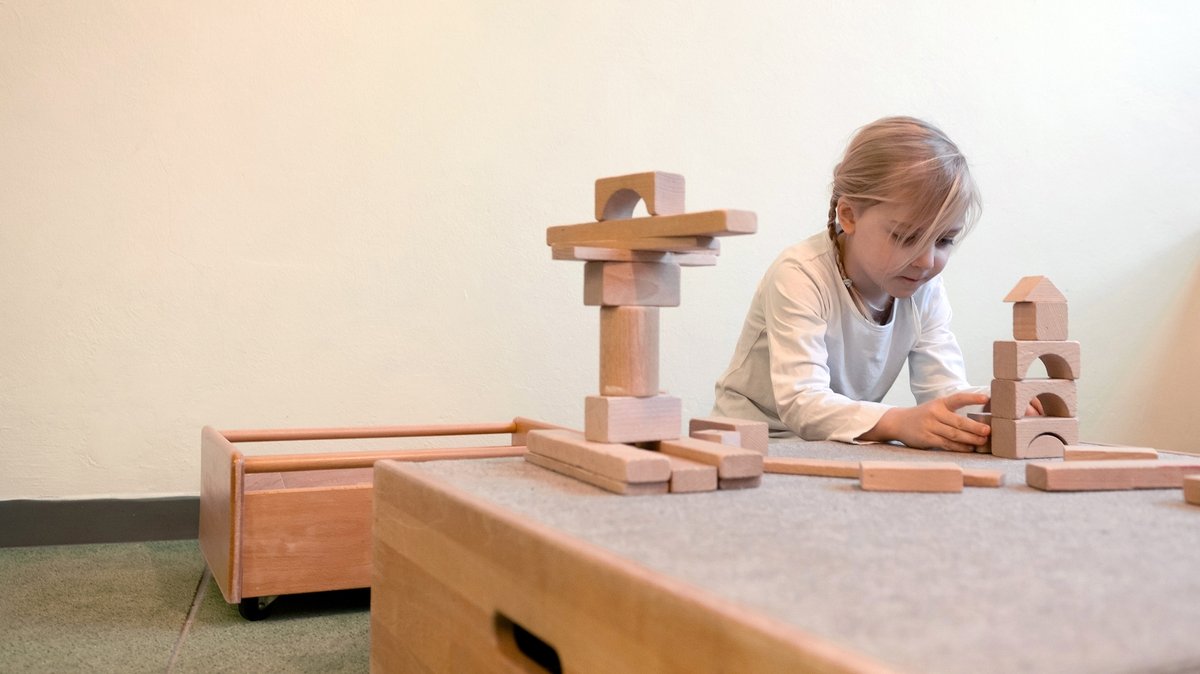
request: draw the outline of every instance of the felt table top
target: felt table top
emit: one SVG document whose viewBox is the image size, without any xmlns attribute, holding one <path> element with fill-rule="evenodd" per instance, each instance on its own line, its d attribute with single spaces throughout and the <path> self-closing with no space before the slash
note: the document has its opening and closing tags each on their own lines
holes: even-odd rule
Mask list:
<svg viewBox="0 0 1200 674">
<path fill-rule="evenodd" d="M 766 474 L 758 489 L 633 497 L 615 495 L 516 459 L 438 462 L 410 465 L 408 469 L 715 595 L 875 659 L 898 670 L 918 672 L 1200 672 L 1200 507 L 1184 503 L 1181 490 L 1048 493 L 1025 486 L 1025 462 L 980 455 L 920 451 L 896 446 L 772 440 L 769 455 L 866 460 L 954 461 L 966 467 L 1005 470 L 1007 484 L 1001 488 L 966 488 L 962 494 L 864 493 L 852 479 Z M 1162 462 L 1186 458 L 1162 453 Z"/>
</svg>

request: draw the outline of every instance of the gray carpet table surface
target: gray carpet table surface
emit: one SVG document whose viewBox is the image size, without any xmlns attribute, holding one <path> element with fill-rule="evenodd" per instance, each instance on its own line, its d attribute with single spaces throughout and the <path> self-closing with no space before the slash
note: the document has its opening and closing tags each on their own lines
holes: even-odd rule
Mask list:
<svg viewBox="0 0 1200 674">
<path fill-rule="evenodd" d="M 773 440 L 769 455 L 819 458 L 955 461 L 967 467 L 1005 470 L 1007 484 L 1001 488 L 967 488 L 961 495 L 863 492 L 855 480 L 768 474 L 757 489 L 690 494 L 630 497 L 614 495 L 516 459 L 424 463 L 412 468 L 500 507 L 877 660 L 902 672 L 1200 672 L 1200 506 L 1186 504 L 1179 489 L 1099 492 L 1047 493 L 1025 486 L 1025 462 L 882 445 L 853 446 L 838 443 Z M 1186 458 L 1163 453 L 1163 462 Z"/>
</svg>

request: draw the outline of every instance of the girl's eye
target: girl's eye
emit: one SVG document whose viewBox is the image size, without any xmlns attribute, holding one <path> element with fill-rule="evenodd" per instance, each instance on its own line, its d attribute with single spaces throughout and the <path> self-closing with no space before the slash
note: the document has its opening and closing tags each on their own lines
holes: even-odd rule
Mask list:
<svg viewBox="0 0 1200 674">
<path fill-rule="evenodd" d="M 937 242 L 937 246 L 941 248 L 945 248 L 952 247 L 955 243 L 955 239 L 951 237 L 946 238 L 942 238 Z"/>
<path fill-rule="evenodd" d="M 913 245 L 917 242 L 918 238 L 916 235 L 907 235 L 909 236 L 893 233 L 891 238 L 905 247 L 909 247 Z"/>
</svg>

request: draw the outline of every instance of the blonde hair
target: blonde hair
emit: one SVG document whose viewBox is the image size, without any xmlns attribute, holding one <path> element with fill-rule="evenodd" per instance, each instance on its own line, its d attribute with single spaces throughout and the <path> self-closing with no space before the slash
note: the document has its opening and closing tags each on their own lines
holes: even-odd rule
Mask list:
<svg viewBox="0 0 1200 674">
<path fill-rule="evenodd" d="M 896 116 L 880 119 L 859 129 L 848 145 L 842 160 L 835 168 L 829 211 L 828 230 L 834 240 L 838 233 L 837 208 L 840 199 L 846 199 L 857 208 L 868 208 L 882 202 L 904 203 L 911 209 L 908 215 L 913 225 L 925 229 L 917 239 L 917 250 L 921 250 L 953 228 L 962 225 L 964 234 L 973 227 L 980 214 L 981 200 L 965 157 L 945 133 L 930 123 L 911 117 Z"/>
</svg>

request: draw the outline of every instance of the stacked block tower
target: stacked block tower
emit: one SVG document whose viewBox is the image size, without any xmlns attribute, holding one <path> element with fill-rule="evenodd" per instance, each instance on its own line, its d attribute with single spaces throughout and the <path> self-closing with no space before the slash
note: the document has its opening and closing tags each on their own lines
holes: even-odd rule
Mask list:
<svg viewBox="0 0 1200 674">
<path fill-rule="evenodd" d="M 547 228 L 547 239 L 554 259 L 584 261 L 584 304 L 600 308 L 599 394 L 586 397 L 584 433 L 563 429 L 533 431 L 527 436 L 527 461 L 618 493 L 631 494 L 698 491 L 758 486 L 768 437 L 766 424 L 721 418 L 692 419 L 689 429 L 696 437 L 681 437 L 682 401 L 659 390 L 659 310 L 680 305 L 681 266 L 713 266 L 720 251 L 718 237 L 751 234 L 757 229 L 753 212 L 726 210 L 684 213 L 684 176 L 661 171 L 598 179 L 595 184 L 595 222 Z M 649 217 L 632 218 L 637 202 L 644 201 Z"/>
<path fill-rule="evenodd" d="M 1080 369 L 1080 343 L 1068 340 L 1068 314 L 1066 297 L 1044 276 L 1023 277 L 1003 301 L 1013 303 L 1013 340 L 994 341 L 994 378 L 991 385 L 991 425 L 990 452 L 997 456 L 1015 459 L 1063 457 L 1064 446 L 1078 444 L 1077 394 L 1076 385 Z M 1032 361 L 1041 359 L 1048 378 L 1026 378 Z M 1042 416 L 1026 416 L 1026 412 L 1034 399 L 1041 403 Z"/>
</svg>

